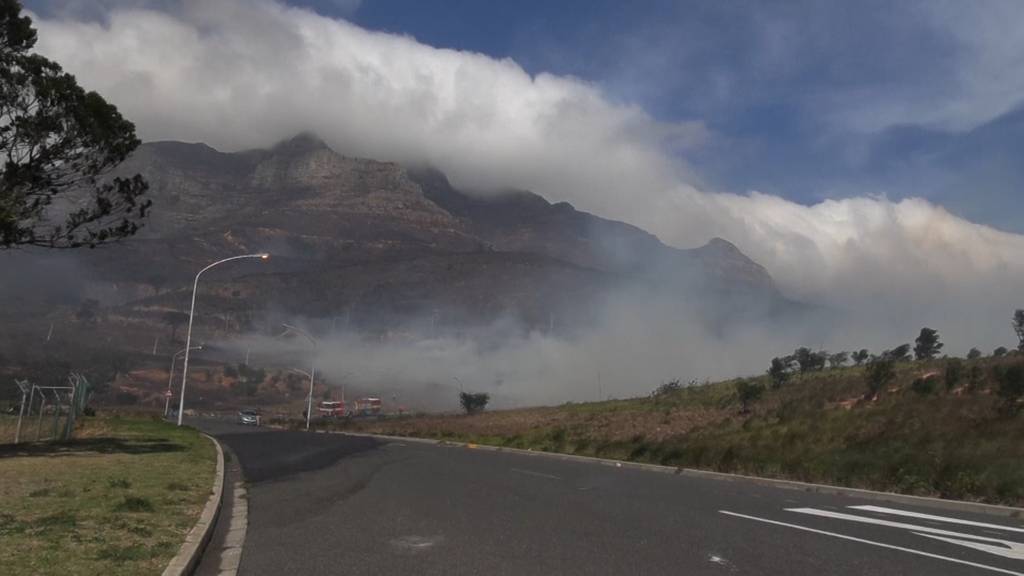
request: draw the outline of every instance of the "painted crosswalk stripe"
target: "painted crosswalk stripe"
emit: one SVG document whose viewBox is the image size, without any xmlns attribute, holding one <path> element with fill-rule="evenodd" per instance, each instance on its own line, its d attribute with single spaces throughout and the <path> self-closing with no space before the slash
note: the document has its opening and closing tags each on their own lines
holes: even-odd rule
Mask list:
<svg viewBox="0 0 1024 576">
<path fill-rule="evenodd" d="M 782 526 L 841 539 L 899 551 L 981 569 L 1014 576 L 1024 576 L 1024 573 L 935 554 L 909 548 L 902 547 L 826 531 L 799 525 L 720 510 L 719 512 L 726 515 L 747 519 L 764 523 Z"/>
</svg>

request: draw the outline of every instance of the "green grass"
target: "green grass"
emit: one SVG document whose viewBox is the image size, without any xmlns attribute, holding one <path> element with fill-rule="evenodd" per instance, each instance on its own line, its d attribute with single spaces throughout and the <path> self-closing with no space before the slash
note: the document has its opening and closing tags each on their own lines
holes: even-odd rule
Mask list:
<svg viewBox="0 0 1024 576">
<path fill-rule="evenodd" d="M 993 369 L 1024 361 L 1022 356 L 964 362 L 968 369 L 978 365 L 985 377 L 973 387 L 947 390 L 941 375 L 946 363 L 942 360 L 900 364 L 895 381 L 873 402 L 862 400 L 866 389 L 863 368 L 851 367 L 795 376 L 780 389 L 769 389 L 767 376 L 752 379 L 767 389 L 750 414 L 740 414 L 733 380 L 688 388 L 658 397 L 575 404 L 518 412 L 522 427 L 508 426 L 508 412 L 498 411 L 469 417 L 413 418 L 391 422 L 349 424 L 352 428 L 394 435 L 412 435 L 501 446 L 611 458 L 920 495 L 1024 506 L 1024 411 L 1010 415 L 995 392 Z M 938 385 L 927 395 L 912 390 L 912 381 L 938 370 Z"/>
<path fill-rule="evenodd" d="M 4 574 L 130 575 L 159 574 L 177 551 L 209 497 L 215 470 L 216 451 L 211 442 L 195 431 L 148 419 L 128 418 L 86 418 L 70 444 L 0 445 L 0 565 Z"/>
</svg>

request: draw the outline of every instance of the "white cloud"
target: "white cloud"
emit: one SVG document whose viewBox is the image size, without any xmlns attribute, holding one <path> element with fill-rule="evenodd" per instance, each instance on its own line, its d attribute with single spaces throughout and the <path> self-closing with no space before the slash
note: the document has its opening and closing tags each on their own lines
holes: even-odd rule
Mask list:
<svg viewBox="0 0 1024 576">
<path fill-rule="evenodd" d="M 1004 322 L 1024 276 L 1024 238 L 967 222 L 924 200 L 847 199 L 807 207 L 765 194 L 734 195 L 699 191 L 677 155 L 708 137 L 701 123 L 664 124 L 636 107 L 609 102 L 598 87 L 577 79 L 543 74 L 531 76 L 513 61 L 422 45 L 409 37 L 370 32 L 346 22 L 266 1 L 210 3 L 191 0 L 174 13 L 132 8 L 114 9 L 103 22 L 39 20 L 39 50 L 75 73 L 83 84 L 104 94 L 137 124 L 142 138 L 203 141 L 223 150 L 265 146 L 302 130 L 313 130 L 342 152 L 384 159 L 426 160 L 445 170 L 458 185 L 484 188 L 513 187 L 532 189 L 553 200 L 568 200 L 580 208 L 640 225 L 676 246 L 695 246 L 716 235 L 728 238 L 767 267 L 789 294 L 839 307 L 883 306 L 899 312 L 904 323 L 945 321 L 982 345 L 1006 339 Z M 971 115 L 958 114 L 955 98 L 939 112 L 930 112 L 937 122 L 973 122 Z M 979 79 L 965 78 L 964 86 L 981 86 Z M 986 70 L 1007 59 L 997 57 Z"/>
</svg>

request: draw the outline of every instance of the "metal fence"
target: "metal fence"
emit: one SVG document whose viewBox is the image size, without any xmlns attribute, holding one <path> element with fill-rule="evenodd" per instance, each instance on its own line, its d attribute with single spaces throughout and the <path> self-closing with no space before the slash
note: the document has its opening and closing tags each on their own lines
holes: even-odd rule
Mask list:
<svg viewBox="0 0 1024 576">
<path fill-rule="evenodd" d="M 67 386 L 40 386 L 25 380 L 15 380 L 20 396 L 17 404 L 0 417 L 0 443 L 13 443 L 51 441 L 66 441 L 72 438 L 74 432 L 76 419 L 81 416 L 85 408 L 90 386 L 88 380 L 81 374 L 73 372 L 67 377 Z"/>
</svg>

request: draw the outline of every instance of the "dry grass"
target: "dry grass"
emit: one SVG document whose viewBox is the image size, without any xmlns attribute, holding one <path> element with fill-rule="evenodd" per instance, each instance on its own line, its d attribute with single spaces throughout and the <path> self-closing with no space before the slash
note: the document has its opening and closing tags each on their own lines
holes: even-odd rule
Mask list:
<svg viewBox="0 0 1024 576">
<path fill-rule="evenodd" d="M 944 374 L 944 360 L 900 364 L 895 382 L 877 400 L 865 401 L 864 368 L 843 368 L 794 377 L 780 389 L 770 389 L 767 377 L 753 379 L 767 389 L 750 414 L 740 414 L 734 380 L 690 388 L 657 397 L 482 413 L 471 416 L 429 416 L 340 424 L 344 428 L 375 433 L 460 440 L 504 446 L 590 455 L 917 494 L 1018 505 L 1024 502 L 1024 413 L 1009 415 L 995 392 L 994 369 L 1024 360 L 1016 356 L 964 362 L 967 370 L 977 367 L 981 380 L 946 391 L 942 377 L 935 393 L 924 395 L 913 392 L 909 383 L 926 374 Z"/>
</svg>

